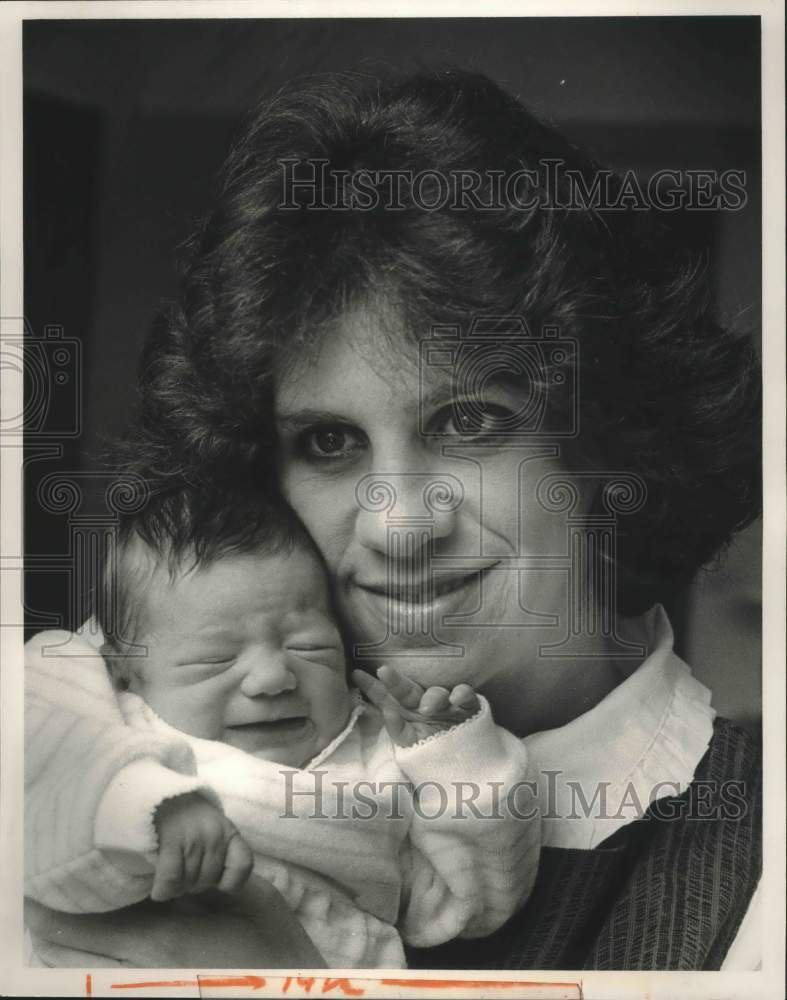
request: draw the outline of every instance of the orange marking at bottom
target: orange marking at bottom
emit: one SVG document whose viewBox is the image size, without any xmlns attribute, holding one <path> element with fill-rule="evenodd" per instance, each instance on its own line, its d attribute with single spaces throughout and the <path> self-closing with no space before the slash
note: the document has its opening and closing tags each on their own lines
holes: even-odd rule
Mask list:
<svg viewBox="0 0 787 1000">
<path fill-rule="evenodd" d="M 430 979 L 391 978 L 370 980 L 365 977 L 357 977 L 366 985 L 370 982 L 376 982 L 383 986 L 406 987 L 428 990 L 466 989 L 513 988 L 519 987 L 534 988 L 577 989 L 582 998 L 582 984 L 577 982 L 498 980 Z M 256 990 L 266 985 L 267 980 L 261 976 L 248 975 L 244 976 L 216 977 L 201 976 L 197 979 L 125 982 L 112 984 L 111 989 L 145 989 L 207 986 L 216 988 L 238 986 L 246 986 Z M 338 989 L 343 996 L 364 996 L 365 990 L 347 978 L 286 977 L 282 992 L 287 993 L 294 981 L 309 993 L 314 983 L 321 983 L 323 995 Z M 88 974 L 86 978 L 86 996 L 92 996 L 92 977 Z"/>
<path fill-rule="evenodd" d="M 337 988 L 341 990 L 342 995 L 347 996 L 363 996 L 365 992 L 362 988 L 353 986 L 350 980 L 346 978 L 327 978 L 323 981 L 322 990 L 323 995 Z"/>
<path fill-rule="evenodd" d="M 112 983 L 112 989 L 141 988 L 167 988 L 192 986 L 197 987 L 201 986 L 218 988 L 222 987 L 247 986 L 255 989 L 259 989 L 266 985 L 266 979 L 260 976 L 248 975 L 244 976 L 216 977 L 202 976 L 194 980 L 148 981 L 129 983 Z"/>
<path fill-rule="evenodd" d="M 199 986 L 199 980 L 173 980 L 169 981 L 148 981 L 125 983 L 113 983 L 110 988 L 117 989 L 171 987 L 176 987 Z"/>
<path fill-rule="evenodd" d="M 223 977 L 219 978 L 203 976 L 199 976 L 199 985 L 209 987 L 242 986 L 248 986 L 254 989 L 259 989 L 266 985 L 266 980 L 263 976 L 247 975 L 245 976 Z"/>
<path fill-rule="evenodd" d="M 536 981 L 493 981 L 471 980 L 446 980 L 430 979 L 426 980 L 410 979 L 382 979 L 380 984 L 395 986 L 413 986 L 417 988 L 434 988 L 438 989 L 457 988 L 495 988 L 534 987 L 581 988 L 579 983 L 573 982 Z"/>
<path fill-rule="evenodd" d="M 288 992 L 290 987 L 294 981 L 299 986 L 304 988 L 308 994 L 315 982 L 316 977 L 294 977 L 288 976 L 283 984 L 282 991 L 284 993 Z"/>
<path fill-rule="evenodd" d="M 85 995 L 88 997 L 92 996 L 92 978 L 91 974 L 86 974 L 85 991 Z"/>
</svg>

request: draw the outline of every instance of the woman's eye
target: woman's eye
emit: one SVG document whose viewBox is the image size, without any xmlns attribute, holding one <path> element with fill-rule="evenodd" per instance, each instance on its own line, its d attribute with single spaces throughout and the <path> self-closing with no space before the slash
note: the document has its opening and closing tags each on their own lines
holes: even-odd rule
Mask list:
<svg viewBox="0 0 787 1000">
<path fill-rule="evenodd" d="M 345 457 L 362 447 L 361 434 L 349 428 L 338 425 L 330 427 L 313 428 L 302 433 L 300 441 L 302 451 L 309 457 L 320 459 L 336 459 Z"/>
<path fill-rule="evenodd" d="M 505 429 L 514 413 L 507 408 L 496 404 L 475 402 L 471 404 L 459 402 L 450 407 L 437 416 L 435 429 L 438 434 L 457 435 L 466 438 L 477 438 L 501 433 Z"/>
</svg>

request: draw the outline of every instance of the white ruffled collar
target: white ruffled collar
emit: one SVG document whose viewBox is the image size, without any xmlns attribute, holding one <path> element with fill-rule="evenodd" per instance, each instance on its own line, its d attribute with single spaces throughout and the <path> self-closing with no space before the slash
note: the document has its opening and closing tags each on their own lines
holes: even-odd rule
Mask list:
<svg viewBox="0 0 787 1000">
<path fill-rule="evenodd" d="M 663 607 L 656 605 L 645 615 L 627 624 L 627 635 L 644 642 L 650 651 L 643 663 L 596 706 L 564 726 L 527 737 L 525 743 L 537 768 L 544 844 L 552 847 L 591 849 L 615 832 L 639 817 L 653 800 L 685 792 L 711 739 L 715 712 L 710 705 L 710 691 L 693 676 L 690 669 L 673 651 L 673 632 Z"/>
<path fill-rule="evenodd" d="M 352 709 L 346 725 L 340 733 L 310 761 L 304 765 L 304 769 L 310 770 L 318 767 L 342 745 L 354 730 L 359 717 L 366 711 L 366 705 L 363 701 L 360 691 L 356 689 L 350 689 Z"/>
</svg>

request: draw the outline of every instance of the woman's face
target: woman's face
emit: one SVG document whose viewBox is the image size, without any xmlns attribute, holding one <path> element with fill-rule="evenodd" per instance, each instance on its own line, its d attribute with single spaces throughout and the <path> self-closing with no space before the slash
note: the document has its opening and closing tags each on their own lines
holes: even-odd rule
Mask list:
<svg viewBox="0 0 787 1000">
<path fill-rule="evenodd" d="M 419 363 L 419 348 L 403 336 L 385 336 L 375 316 L 360 310 L 346 316 L 337 332 L 325 338 L 317 354 L 301 361 L 280 378 L 275 397 L 282 489 L 323 553 L 332 575 L 337 605 L 353 645 L 352 654 L 358 665 L 370 669 L 387 661 L 423 685 L 454 685 L 465 680 L 489 696 L 499 716 L 509 706 L 521 723 L 527 700 L 542 702 L 558 691 L 567 668 L 557 659 L 540 663 L 539 646 L 561 642 L 567 631 L 566 515 L 547 511 L 536 499 L 536 486 L 543 476 L 562 472 L 557 447 L 494 435 L 495 423 L 521 409 L 523 389 L 499 372 L 473 391 L 479 415 L 456 428 L 455 387 L 445 366 Z M 544 557 L 557 557 L 558 566 L 543 567 Z"/>
</svg>

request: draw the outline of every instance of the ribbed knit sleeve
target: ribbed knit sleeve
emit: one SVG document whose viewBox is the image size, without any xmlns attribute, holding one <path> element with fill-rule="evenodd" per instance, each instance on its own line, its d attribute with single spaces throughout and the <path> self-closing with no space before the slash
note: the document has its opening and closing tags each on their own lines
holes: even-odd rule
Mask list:
<svg viewBox="0 0 787 1000">
<path fill-rule="evenodd" d="M 483 937 L 500 927 L 527 900 L 537 875 L 540 846 L 540 815 L 537 808 L 535 775 L 530 772 L 527 752 L 521 741 L 494 724 L 488 703 L 482 699 L 482 709 L 474 718 L 414 746 L 396 749 L 396 761 L 413 784 L 413 822 L 402 853 L 405 906 L 398 925 L 406 943 L 419 947 L 431 947 L 456 937 Z"/>
<path fill-rule="evenodd" d="M 150 884 L 149 877 L 124 871 L 94 847 L 94 829 L 97 810 L 110 781 L 130 762 L 148 758 L 164 768 L 188 775 L 196 773 L 193 754 L 185 742 L 131 729 L 125 723 L 103 660 L 95 648 L 68 632 L 52 631 L 38 634 L 25 647 L 25 894 L 48 906 L 71 912 L 96 912 L 115 909 L 146 897 Z"/>
</svg>

